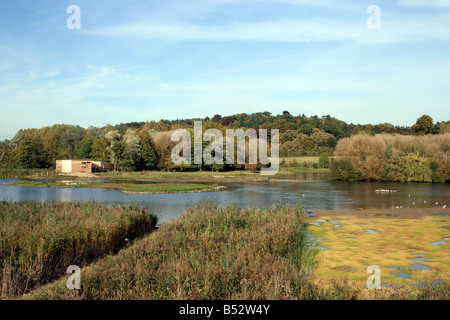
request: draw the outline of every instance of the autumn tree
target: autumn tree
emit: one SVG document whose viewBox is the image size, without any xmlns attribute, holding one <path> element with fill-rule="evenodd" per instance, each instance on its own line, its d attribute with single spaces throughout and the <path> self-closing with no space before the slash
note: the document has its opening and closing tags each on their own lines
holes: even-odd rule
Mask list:
<svg viewBox="0 0 450 320">
<path fill-rule="evenodd" d="M 111 130 L 105 134 L 105 139 L 107 139 L 109 143 L 108 149 L 109 157 L 110 161 L 114 164 L 114 169 L 116 170 L 117 169 L 120 162 L 123 157 L 123 153 L 124 147 L 120 140 L 121 136 L 118 130 Z"/>
<path fill-rule="evenodd" d="M 91 146 L 91 150 L 90 157 L 94 159 L 94 160 L 103 161 L 109 161 L 109 141 L 105 138 L 94 138 L 94 139 Z"/>
<path fill-rule="evenodd" d="M 175 144 L 171 140 L 171 132 L 160 132 L 155 135 L 153 139 L 154 145 L 154 150 L 156 151 L 158 158 L 157 168 L 161 170 L 167 170 L 172 166 L 171 157 L 171 153 L 173 148 Z"/>
<path fill-rule="evenodd" d="M 125 144 L 125 150 L 124 157 L 122 160 L 121 166 L 127 169 L 132 169 L 134 170 L 139 167 L 141 158 L 141 153 L 140 138 L 134 129 L 129 128 L 123 137 L 123 141 Z"/>
<path fill-rule="evenodd" d="M 430 116 L 426 115 L 424 115 L 419 118 L 418 118 L 416 122 L 413 126 L 412 128 L 415 134 L 417 135 L 421 135 L 432 134 L 434 130 L 434 127 L 433 120 Z"/>
<path fill-rule="evenodd" d="M 355 170 L 359 172 L 368 180 L 380 180 L 384 161 L 385 143 L 382 138 L 365 134 L 361 134 L 339 140 L 341 141 L 336 145 L 335 156 L 340 159 L 349 160 L 352 164 Z"/>
<path fill-rule="evenodd" d="M 47 156 L 47 161 L 53 165 L 55 163 L 56 159 L 60 158 L 60 133 L 57 129 L 58 125 L 54 125 L 50 127 L 45 127 L 41 129 L 41 133 L 40 138 L 48 157 Z"/>
</svg>

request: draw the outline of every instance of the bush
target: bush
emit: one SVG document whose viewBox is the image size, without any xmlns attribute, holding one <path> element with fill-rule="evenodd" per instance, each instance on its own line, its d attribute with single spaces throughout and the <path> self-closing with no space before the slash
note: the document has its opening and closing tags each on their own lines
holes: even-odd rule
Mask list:
<svg viewBox="0 0 450 320">
<path fill-rule="evenodd" d="M 322 168 L 329 168 L 330 164 L 330 160 L 328 154 L 326 153 L 322 153 L 319 158 L 319 166 Z"/>
<path fill-rule="evenodd" d="M 354 168 L 350 160 L 340 160 L 332 159 L 331 163 L 330 174 L 331 179 L 336 180 L 351 180 L 356 181 L 363 180 L 363 177 L 361 173 L 354 169 Z"/>
</svg>

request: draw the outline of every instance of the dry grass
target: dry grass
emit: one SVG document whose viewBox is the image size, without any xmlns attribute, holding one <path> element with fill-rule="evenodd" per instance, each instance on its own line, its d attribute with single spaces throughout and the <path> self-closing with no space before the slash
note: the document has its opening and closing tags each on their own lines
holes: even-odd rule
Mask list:
<svg viewBox="0 0 450 320">
<path fill-rule="evenodd" d="M 133 238 L 150 231 L 155 227 L 157 218 L 144 209 L 137 206 L 116 206 L 106 207 L 92 202 L 78 203 L 63 202 L 59 203 L 18 202 L 12 203 L 2 201 L 0 205 L 0 269 L 1 299 L 7 299 L 28 292 L 31 288 L 48 282 L 64 274 L 68 266 L 73 264 L 82 266 L 104 254 L 116 252 L 119 248 L 126 244 L 124 238 Z"/>
<path fill-rule="evenodd" d="M 312 292 L 308 281 L 311 269 L 314 264 L 314 250 L 308 249 L 308 234 L 301 210 L 286 206 L 264 210 L 254 209 L 241 209 L 234 206 L 220 207 L 210 202 L 189 209 L 178 219 L 162 226 L 158 231 L 141 240 L 134 245 L 121 251 L 115 256 L 109 256 L 81 270 L 82 289 L 76 292 L 68 290 L 65 286 L 65 278 L 39 289 L 23 298 L 27 299 L 222 299 L 288 299 L 307 298 Z"/>
<path fill-rule="evenodd" d="M 450 133 L 445 134 L 418 136 L 391 134 L 378 134 L 373 136 L 368 134 L 360 134 L 344 138 L 339 141 L 336 147 L 334 155 L 338 158 L 343 159 L 350 160 L 355 169 L 361 172 L 365 179 L 374 180 L 380 180 L 383 168 L 387 161 L 385 152 L 388 145 L 392 146 L 392 155 L 388 157 L 395 157 L 399 155 L 410 155 L 416 158 L 417 162 L 429 163 L 434 162 L 437 164 L 440 175 L 445 179 L 450 175 Z"/>
<path fill-rule="evenodd" d="M 311 237 L 301 209 L 287 206 L 264 209 L 241 209 L 235 206 L 222 207 L 211 203 L 197 205 L 189 209 L 178 219 L 163 225 L 160 229 L 114 255 L 106 256 L 81 270 L 81 290 L 67 290 L 66 285 L 67 275 L 26 295 L 21 299 L 217 299 L 221 300 L 228 299 L 330 299 L 334 300 L 357 299 L 441 299 L 450 299 L 449 262 L 449 244 L 438 247 L 428 244 L 448 235 L 449 218 L 442 216 L 426 216 L 419 219 L 382 218 L 354 216 L 324 215 L 319 218 L 330 220 L 311 227 L 315 235 L 330 240 L 319 244 L 331 249 L 320 253 L 318 265 L 317 250 L 310 250 Z M 430 261 L 424 263 L 432 268 L 428 271 L 411 271 L 414 281 L 426 283 L 420 287 L 412 286 L 413 282 L 395 278 L 387 267 L 393 265 L 408 267 L 415 262 L 409 260 L 416 252 L 425 252 Z M 368 276 L 366 272 L 367 264 L 381 266 L 382 283 L 391 285 L 377 290 L 364 289 Z M 365 229 L 378 230 L 379 234 L 366 234 Z M 438 285 L 431 285 L 437 278 L 445 283 Z M 337 228 L 330 221 L 338 221 L 342 226 Z M 343 240 L 353 236 L 358 240 Z"/>
</svg>

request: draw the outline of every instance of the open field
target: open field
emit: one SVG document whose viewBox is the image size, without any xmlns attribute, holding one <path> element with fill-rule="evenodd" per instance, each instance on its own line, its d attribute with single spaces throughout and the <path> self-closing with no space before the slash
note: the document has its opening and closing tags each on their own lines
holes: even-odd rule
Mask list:
<svg viewBox="0 0 450 320">
<path fill-rule="evenodd" d="M 66 187 L 75 188 L 102 188 L 120 190 L 125 193 L 178 193 L 201 192 L 215 191 L 223 188 L 222 186 L 202 184 L 182 183 L 153 183 L 139 184 L 133 183 L 111 182 L 95 182 L 53 181 L 49 182 L 37 181 L 15 181 L 6 185 L 29 187 L 45 187 L 68 188 Z"/>
<path fill-rule="evenodd" d="M 388 286 L 412 286 L 419 283 L 436 283 L 436 281 L 450 283 L 450 241 L 443 241 L 444 238 L 450 240 L 450 220 L 449 211 L 441 209 L 419 210 L 405 209 L 403 210 L 364 210 L 354 211 L 350 214 L 342 212 L 320 212 L 313 218 L 309 218 L 311 231 L 318 241 L 316 245 L 322 248 L 315 281 L 323 286 L 328 286 L 334 281 L 345 278 L 353 285 L 363 288 L 369 275 L 365 272 L 369 265 L 378 265 L 381 270 L 381 284 Z M 418 213 L 425 210 L 425 215 Z"/>
<path fill-rule="evenodd" d="M 27 292 L 34 287 L 44 284 L 64 274 L 69 265 L 77 265 L 82 266 L 105 254 L 113 253 L 127 243 L 124 239 L 131 239 L 149 232 L 154 229 L 158 218 L 146 210 L 134 205 L 126 206 L 102 206 L 92 202 L 76 203 L 64 202 L 60 203 L 16 202 L 11 203 L 2 201 L 0 207 L 0 299 L 7 299 Z"/>
<path fill-rule="evenodd" d="M 259 181 L 269 181 L 275 179 L 279 180 L 280 179 L 300 181 L 304 180 L 299 174 L 306 172 L 316 173 L 326 173 L 330 171 L 327 169 L 315 169 L 291 167 L 289 168 L 280 168 L 277 174 L 273 175 L 263 175 L 249 171 L 240 170 L 236 171 L 217 172 L 209 171 L 187 172 L 170 172 L 152 171 L 130 172 L 112 172 L 96 173 L 99 178 L 115 180 L 135 180 L 170 181 L 201 182 L 209 182 L 216 183 L 225 182 L 229 183 L 236 182 Z"/>
<path fill-rule="evenodd" d="M 319 162 L 319 157 L 317 156 L 304 156 L 302 157 L 280 157 L 280 162 L 284 162 L 286 166 L 288 166 L 309 167 L 309 168 L 313 166 L 313 164 L 318 164 Z"/>
</svg>

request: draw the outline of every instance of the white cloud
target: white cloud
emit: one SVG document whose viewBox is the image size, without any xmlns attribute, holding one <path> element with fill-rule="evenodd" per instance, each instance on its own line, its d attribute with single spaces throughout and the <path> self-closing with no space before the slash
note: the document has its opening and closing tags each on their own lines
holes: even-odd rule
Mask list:
<svg viewBox="0 0 450 320">
<path fill-rule="evenodd" d="M 44 77 L 48 77 L 49 78 L 54 77 L 61 74 L 61 72 L 59 71 L 55 71 L 51 72 L 48 72 L 44 74 Z"/>
</svg>

